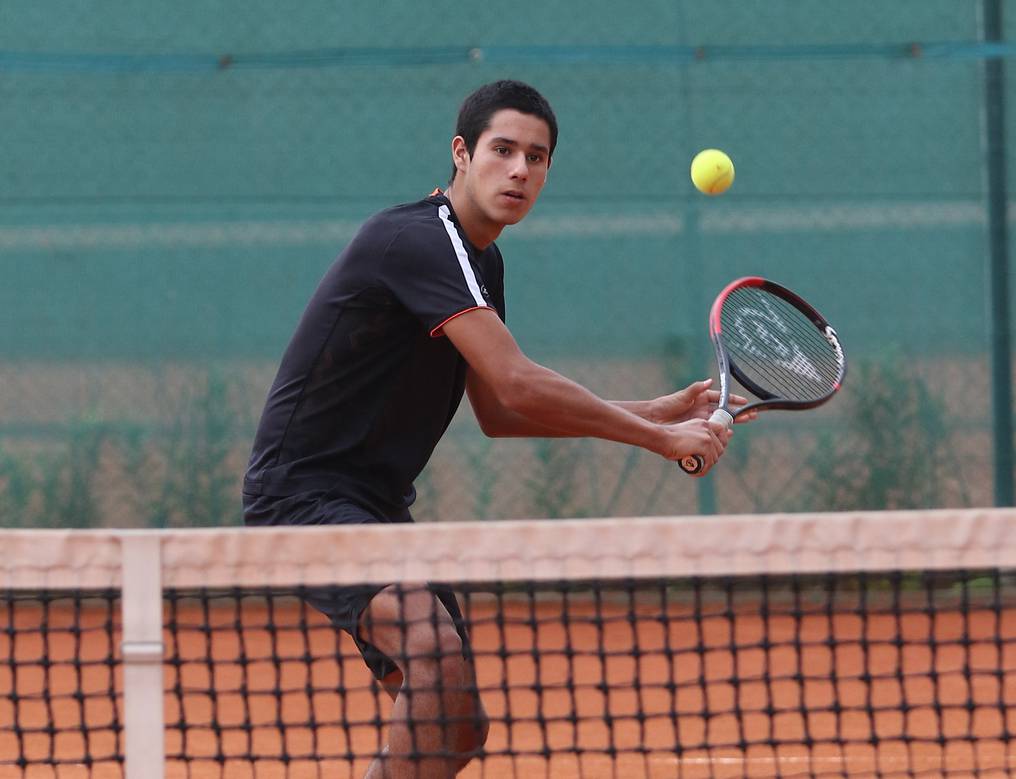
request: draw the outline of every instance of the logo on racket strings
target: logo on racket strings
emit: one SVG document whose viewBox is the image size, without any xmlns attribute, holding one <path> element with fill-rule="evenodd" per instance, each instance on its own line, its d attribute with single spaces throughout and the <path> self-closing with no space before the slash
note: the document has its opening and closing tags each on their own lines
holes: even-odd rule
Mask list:
<svg viewBox="0 0 1016 779">
<path fill-rule="evenodd" d="M 741 338 L 743 349 L 760 360 L 773 362 L 791 372 L 816 383 L 823 383 L 823 376 L 793 340 L 788 342 L 772 331 L 767 324 L 772 325 L 784 336 L 790 333 L 789 328 L 767 299 L 761 297 L 754 300 L 764 307 L 765 311 L 749 306 L 742 306 L 733 324 Z"/>
</svg>

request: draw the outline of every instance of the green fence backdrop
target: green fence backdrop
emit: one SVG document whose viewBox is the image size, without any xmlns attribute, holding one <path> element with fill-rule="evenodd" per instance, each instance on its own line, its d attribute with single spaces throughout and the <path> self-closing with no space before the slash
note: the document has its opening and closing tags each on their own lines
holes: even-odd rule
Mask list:
<svg viewBox="0 0 1016 779">
<path fill-rule="evenodd" d="M 649 453 L 596 441 L 486 440 L 465 405 L 418 485 L 417 517 L 425 520 L 771 511 L 991 504 L 1011 473 L 993 433 L 1010 425 L 993 412 L 992 339 L 1008 348 L 991 315 L 1010 293 L 1005 272 L 1005 142 L 1015 137 L 1004 70 L 1016 50 L 1016 12 L 997 22 L 998 3 L 969 0 L 767 0 L 655 0 L 628 5 L 602 0 L 522 0 L 513 4 L 182 1 L 29 3 L 18 0 L 0 7 L 0 522 L 26 526 L 169 526 L 239 522 L 239 485 L 258 414 L 282 350 L 317 280 L 366 216 L 382 207 L 419 198 L 447 179 L 454 116 L 465 93 L 501 76 L 527 80 L 546 94 L 559 116 L 561 139 L 544 196 L 526 221 L 503 234 L 510 327 L 529 355 L 611 398 L 651 397 L 711 371 L 705 321 L 710 299 L 736 275 L 763 274 L 798 290 L 836 324 L 852 364 L 844 394 L 811 415 L 774 414 L 739 432 L 722 466 L 700 484 Z M 737 164 L 737 183 L 723 198 L 705 198 L 690 187 L 688 162 L 703 147 L 724 148 Z"/>
</svg>

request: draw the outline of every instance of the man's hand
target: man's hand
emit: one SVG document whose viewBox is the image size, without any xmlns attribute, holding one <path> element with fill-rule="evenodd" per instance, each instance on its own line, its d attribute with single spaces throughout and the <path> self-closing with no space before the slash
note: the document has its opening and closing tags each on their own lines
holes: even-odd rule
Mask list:
<svg viewBox="0 0 1016 779">
<path fill-rule="evenodd" d="M 648 407 L 649 419 L 660 424 L 673 424 L 698 419 L 707 421 L 718 406 L 720 394 L 718 390 L 711 390 L 712 378 L 695 382 L 683 389 L 669 395 L 659 397 L 649 402 Z M 729 403 L 731 412 L 735 412 L 740 407 L 747 404 L 748 400 L 740 395 L 732 394 Z M 758 410 L 750 410 L 736 419 L 738 423 L 747 422 L 757 418 Z"/>
<path fill-rule="evenodd" d="M 678 461 L 689 455 L 697 455 L 703 458 L 704 466 L 698 475 L 705 475 L 723 454 L 731 437 L 734 432 L 721 423 L 708 421 L 703 419 L 692 419 L 680 423 L 662 426 L 665 432 L 661 448 L 656 452 L 670 461 Z"/>
</svg>

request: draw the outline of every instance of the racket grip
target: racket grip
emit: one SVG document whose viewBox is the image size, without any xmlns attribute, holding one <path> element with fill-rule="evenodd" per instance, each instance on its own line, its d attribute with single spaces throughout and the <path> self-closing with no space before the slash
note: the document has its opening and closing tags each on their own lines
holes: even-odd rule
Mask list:
<svg viewBox="0 0 1016 779">
<path fill-rule="evenodd" d="M 722 408 L 717 408 L 710 417 L 709 421 L 715 423 L 719 423 L 728 428 L 732 426 L 734 419 L 732 415 L 729 412 Z"/>
<path fill-rule="evenodd" d="M 703 458 L 699 455 L 690 455 L 683 458 L 679 461 L 679 465 L 684 471 L 690 475 L 695 475 L 699 473 L 703 470 L 705 463 Z M 719 423 L 729 428 L 733 423 L 733 416 L 728 412 L 721 408 L 717 408 L 710 417 L 710 422 Z"/>
</svg>

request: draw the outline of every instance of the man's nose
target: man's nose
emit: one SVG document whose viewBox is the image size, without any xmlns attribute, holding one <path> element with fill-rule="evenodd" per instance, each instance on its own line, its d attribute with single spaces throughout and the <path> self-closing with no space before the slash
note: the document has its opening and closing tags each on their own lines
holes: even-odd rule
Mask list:
<svg viewBox="0 0 1016 779">
<path fill-rule="evenodd" d="M 526 161 L 526 157 L 524 153 L 520 153 L 512 156 L 512 164 L 510 170 L 511 177 L 525 180 L 528 176 L 528 166 Z"/>
</svg>

